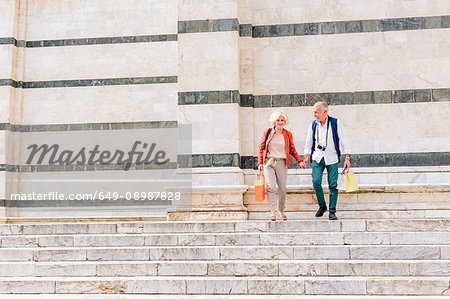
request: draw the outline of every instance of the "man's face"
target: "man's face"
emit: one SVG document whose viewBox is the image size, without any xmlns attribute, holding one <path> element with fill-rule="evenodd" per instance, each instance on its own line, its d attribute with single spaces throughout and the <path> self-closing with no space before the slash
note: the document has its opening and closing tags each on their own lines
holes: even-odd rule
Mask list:
<svg viewBox="0 0 450 299">
<path fill-rule="evenodd" d="M 314 117 L 315 117 L 317 121 L 322 122 L 326 121 L 327 113 L 326 109 L 325 111 L 322 110 L 322 106 L 318 105 L 320 106 L 315 106 L 313 110 L 314 112 Z"/>
</svg>

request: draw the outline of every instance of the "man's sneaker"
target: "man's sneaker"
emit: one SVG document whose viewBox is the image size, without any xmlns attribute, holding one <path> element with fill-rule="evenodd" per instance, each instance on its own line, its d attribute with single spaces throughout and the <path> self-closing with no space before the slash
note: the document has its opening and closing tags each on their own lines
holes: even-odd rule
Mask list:
<svg viewBox="0 0 450 299">
<path fill-rule="evenodd" d="M 324 212 L 327 211 L 327 207 L 320 207 L 315 215 L 316 217 L 320 217 L 323 216 Z"/>
<path fill-rule="evenodd" d="M 329 212 L 329 220 L 337 220 L 338 219 L 334 212 Z"/>
</svg>

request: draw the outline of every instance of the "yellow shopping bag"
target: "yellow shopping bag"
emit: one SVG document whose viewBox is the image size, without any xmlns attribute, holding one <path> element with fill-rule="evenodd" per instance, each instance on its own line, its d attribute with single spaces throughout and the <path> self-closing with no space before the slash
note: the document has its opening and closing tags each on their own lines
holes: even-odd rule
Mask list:
<svg viewBox="0 0 450 299">
<path fill-rule="evenodd" d="M 354 192 L 358 190 L 359 189 L 357 183 L 354 173 L 349 169 L 346 174 L 346 192 Z"/>
</svg>

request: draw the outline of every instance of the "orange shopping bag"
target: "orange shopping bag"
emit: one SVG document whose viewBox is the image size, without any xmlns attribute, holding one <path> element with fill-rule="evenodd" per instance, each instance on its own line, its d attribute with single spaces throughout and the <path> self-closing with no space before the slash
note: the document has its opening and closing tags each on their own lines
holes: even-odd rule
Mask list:
<svg viewBox="0 0 450 299">
<path fill-rule="evenodd" d="M 261 170 L 258 175 L 256 180 L 255 181 L 255 201 L 264 201 L 265 197 L 265 178 L 262 170 Z"/>
</svg>

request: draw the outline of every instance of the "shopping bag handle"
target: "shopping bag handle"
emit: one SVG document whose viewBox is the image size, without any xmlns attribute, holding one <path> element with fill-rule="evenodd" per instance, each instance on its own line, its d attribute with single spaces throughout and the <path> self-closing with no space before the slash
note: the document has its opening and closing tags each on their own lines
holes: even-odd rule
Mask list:
<svg viewBox="0 0 450 299">
<path fill-rule="evenodd" d="M 342 172 L 342 174 L 349 173 L 353 173 L 353 172 L 350 168 L 349 166 L 348 168 L 345 166 Z"/>
<path fill-rule="evenodd" d="M 265 178 L 264 174 L 262 170 L 261 169 L 257 176 L 257 180 L 258 179 L 262 176 L 264 178 Z"/>
</svg>

